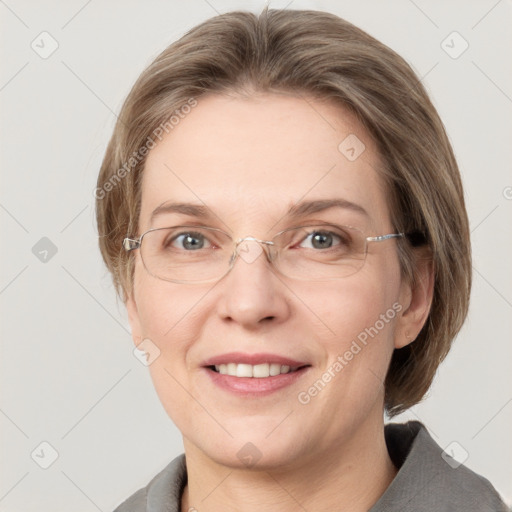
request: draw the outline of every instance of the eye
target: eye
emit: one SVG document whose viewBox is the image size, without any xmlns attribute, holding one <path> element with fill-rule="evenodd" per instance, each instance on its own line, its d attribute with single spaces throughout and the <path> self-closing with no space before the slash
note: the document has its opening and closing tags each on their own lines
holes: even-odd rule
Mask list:
<svg viewBox="0 0 512 512">
<path fill-rule="evenodd" d="M 318 249 L 327 249 L 344 242 L 340 236 L 330 231 L 321 230 L 323 231 L 314 231 L 309 234 L 299 246 L 303 247 Z"/>
<path fill-rule="evenodd" d="M 187 251 L 194 251 L 205 248 L 209 248 L 211 245 L 206 236 L 198 232 L 184 232 L 170 238 L 164 243 L 165 247 L 175 248 L 179 249 L 183 249 Z"/>
<path fill-rule="evenodd" d="M 314 252 L 323 252 L 320 250 L 326 250 L 331 249 L 345 253 L 350 250 L 354 250 L 357 245 L 357 240 L 352 236 L 357 233 L 352 233 L 351 228 L 347 228 L 339 226 L 312 226 L 307 230 L 303 228 L 299 230 L 297 234 L 301 233 L 300 241 L 297 245 L 300 247 L 310 249 L 318 249 Z"/>
</svg>

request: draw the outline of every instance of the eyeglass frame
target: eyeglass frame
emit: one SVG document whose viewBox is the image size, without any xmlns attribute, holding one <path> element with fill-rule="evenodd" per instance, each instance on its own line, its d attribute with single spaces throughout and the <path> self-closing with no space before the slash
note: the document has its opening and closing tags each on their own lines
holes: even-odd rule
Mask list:
<svg viewBox="0 0 512 512">
<path fill-rule="evenodd" d="M 240 238 L 235 242 L 229 234 L 220 229 L 207 226 L 187 226 L 178 225 L 159 228 L 152 228 L 144 232 L 137 238 L 124 237 L 122 247 L 127 252 L 131 252 L 138 249 L 141 249 L 144 236 L 151 232 L 180 227 L 194 229 L 203 229 L 220 232 L 229 237 L 234 244 L 234 249 L 232 253 L 227 271 L 219 277 L 201 281 L 187 281 L 166 279 L 156 275 L 149 271 L 143 258 L 141 257 L 144 267 L 148 273 L 154 277 L 163 281 L 181 284 L 199 284 L 216 281 L 220 281 L 224 277 L 232 270 L 239 255 L 238 248 L 241 243 L 245 241 L 252 241 L 256 242 L 262 246 L 276 244 L 271 240 L 261 240 L 251 236 Z M 348 277 L 356 273 L 363 268 L 368 250 L 368 243 L 375 242 L 380 242 L 395 238 L 407 238 L 407 234 L 400 232 L 382 235 L 365 237 L 365 249 L 363 265 L 354 273 L 339 278 Z M 284 229 L 273 236 L 274 239 L 287 231 L 309 227 L 333 226 L 349 228 L 360 232 L 365 235 L 362 230 L 353 226 L 332 224 L 328 223 L 323 224 L 319 223 Z M 267 259 L 276 271 L 280 272 L 278 268 L 273 265 L 272 259 L 268 251 L 263 251 L 267 254 Z"/>
</svg>

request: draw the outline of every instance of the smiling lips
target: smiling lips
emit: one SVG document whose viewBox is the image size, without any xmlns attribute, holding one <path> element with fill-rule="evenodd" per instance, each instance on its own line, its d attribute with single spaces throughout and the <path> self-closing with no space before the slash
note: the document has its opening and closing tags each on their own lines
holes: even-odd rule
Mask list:
<svg viewBox="0 0 512 512">
<path fill-rule="evenodd" d="M 311 366 L 307 363 L 277 355 L 265 353 L 257 354 L 249 354 L 232 352 L 211 358 L 203 362 L 202 366 L 221 374 L 237 377 L 253 378 L 265 378 L 293 372 L 305 366 Z"/>
<path fill-rule="evenodd" d="M 220 388 L 236 396 L 247 398 L 261 398 L 291 385 L 307 373 L 311 366 L 284 358 L 276 358 L 268 355 L 263 361 L 261 357 L 235 357 L 231 356 L 212 359 L 213 363 L 203 366 L 213 383 Z M 250 359 L 254 362 L 246 362 Z M 229 363 L 220 361 L 231 361 Z"/>
</svg>

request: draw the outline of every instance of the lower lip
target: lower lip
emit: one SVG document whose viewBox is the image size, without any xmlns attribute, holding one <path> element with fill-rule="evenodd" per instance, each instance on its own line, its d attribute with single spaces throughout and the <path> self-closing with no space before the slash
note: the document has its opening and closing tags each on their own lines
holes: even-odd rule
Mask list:
<svg viewBox="0 0 512 512">
<path fill-rule="evenodd" d="M 206 367 L 205 369 L 214 383 L 221 388 L 239 395 L 251 395 L 264 396 L 291 385 L 299 379 L 308 371 L 309 367 L 303 367 L 293 372 L 262 378 L 237 377 L 219 373 Z"/>
</svg>

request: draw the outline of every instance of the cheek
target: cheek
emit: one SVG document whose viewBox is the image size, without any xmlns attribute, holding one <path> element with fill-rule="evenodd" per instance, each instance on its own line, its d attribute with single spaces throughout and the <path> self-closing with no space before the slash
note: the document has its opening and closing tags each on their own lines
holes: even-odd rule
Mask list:
<svg viewBox="0 0 512 512">
<path fill-rule="evenodd" d="M 400 290 L 400 278 L 398 269 L 388 269 L 388 273 L 366 272 L 362 271 L 358 274 L 340 281 L 336 286 L 331 286 L 322 294 L 317 294 L 318 309 L 322 311 L 321 315 L 335 333 L 334 337 L 353 338 L 373 325 L 379 320 L 380 316 L 385 314 L 399 298 Z M 396 316 L 396 310 L 389 312 L 390 320 L 394 320 Z M 379 322 L 379 331 L 384 330 Z M 395 322 L 386 322 L 385 326 Z"/>
<path fill-rule="evenodd" d="M 373 372 L 383 381 L 394 346 L 394 333 L 396 323 L 403 306 L 399 303 L 400 283 L 399 266 L 390 265 L 362 272 L 353 278 L 348 278 L 335 287 L 328 290 L 323 297 L 319 293 L 317 304 L 319 315 L 329 327 L 329 334 L 321 341 L 324 348 L 327 368 L 338 373 L 343 372 L 346 376 L 353 375 L 354 381 L 370 379 Z"/>
<path fill-rule="evenodd" d="M 157 344 L 162 352 L 166 352 L 172 348 L 175 352 L 181 345 L 191 341 L 194 336 L 194 319 L 200 298 L 197 294 L 178 291 L 170 284 L 164 283 L 163 286 L 159 284 L 142 288 L 139 293 L 138 304 L 139 317 L 143 336 L 150 338 Z"/>
<path fill-rule="evenodd" d="M 148 274 L 139 264 L 135 269 L 134 284 L 134 290 L 142 338 L 148 338 L 159 348 L 162 359 L 175 365 L 179 360 L 183 363 L 187 348 L 198 338 L 198 330 L 202 324 L 197 318 L 201 308 L 201 300 L 208 290 L 201 287 L 189 287 L 157 279 Z"/>
<path fill-rule="evenodd" d="M 147 274 L 135 272 L 135 292 L 142 337 L 150 340 L 156 347 L 155 351 L 158 355 L 148 367 L 155 390 L 167 414 L 180 429 L 188 430 L 194 417 L 200 417 L 201 411 L 191 399 L 187 391 L 191 388 L 191 384 L 187 358 L 190 348 L 200 336 L 200 326 L 204 323 L 197 318 L 201 304 L 201 297 L 208 291 L 185 287 L 155 279 Z"/>
</svg>

